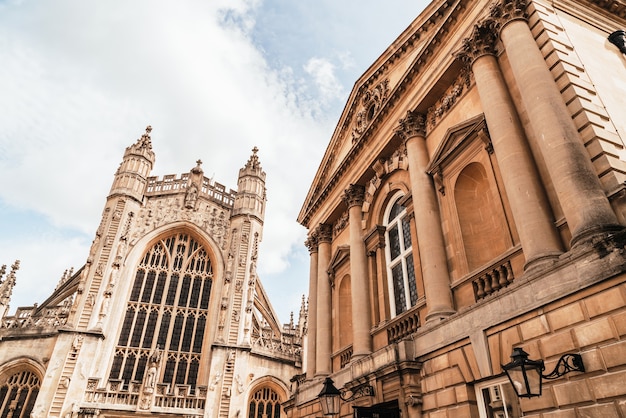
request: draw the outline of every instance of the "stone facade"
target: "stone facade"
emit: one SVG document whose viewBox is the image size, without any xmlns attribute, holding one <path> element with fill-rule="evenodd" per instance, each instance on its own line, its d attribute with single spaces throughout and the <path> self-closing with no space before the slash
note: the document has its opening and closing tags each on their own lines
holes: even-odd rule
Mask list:
<svg viewBox="0 0 626 418">
<path fill-rule="evenodd" d="M 297 219 L 309 230 L 310 270 L 310 327 L 306 357 L 306 374 L 285 406 L 288 418 L 321 416 L 318 397 L 324 378 L 331 377 L 343 395 L 340 416 L 419 417 L 626 417 L 626 235 L 625 231 L 626 121 L 622 100 L 626 95 L 626 60 L 623 53 L 626 6 L 618 1 L 546 0 L 433 1 L 356 83 Z M 523 348 L 531 359 L 544 359 L 547 375 L 564 353 L 580 353 L 586 370 L 544 381 L 542 397 L 519 399 L 502 371 L 514 348 Z"/>
<path fill-rule="evenodd" d="M 130 416 L 227 418 L 255 413 L 283 413 L 280 405 L 290 396 L 291 379 L 300 373 L 302 339 L 305 331 L 306 311 L 304 300 L 298 321 L 280 324 L 257 275 L 256 268 L 264 220 L 266 196 L 265 177 L 255 150 L 239 173 L 237 192 L 204 177 L 200 160 L 187 174 L 149 177 L 155 158 L 148 126 L 144 135 L 126 149 L 104 208 L 102 218 L 84 267 L 65 273 L 51 297 L 38 306 L 19 308 L 13 317 L 6 314 L 19 263 L 0 272 L 0 314 L 0 415 L 16 417 L 123 417 Z"/>
</svg>

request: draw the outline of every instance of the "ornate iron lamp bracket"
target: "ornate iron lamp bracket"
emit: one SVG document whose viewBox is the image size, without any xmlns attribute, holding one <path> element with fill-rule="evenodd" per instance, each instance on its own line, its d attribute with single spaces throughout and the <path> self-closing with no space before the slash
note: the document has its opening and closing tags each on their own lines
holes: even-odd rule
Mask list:
<svg viewBox="0 0 626 418">
<path fill-rule="evenodd" d="M 572 371 L 584 372 L 585 368 L 580 354 L 564 354 L 558 361 L 556 365 L 554 370 L 550 373 L 546 375 L 542 375 L 542 377 L 549 380 L 558 378 Z"/>
</svg>

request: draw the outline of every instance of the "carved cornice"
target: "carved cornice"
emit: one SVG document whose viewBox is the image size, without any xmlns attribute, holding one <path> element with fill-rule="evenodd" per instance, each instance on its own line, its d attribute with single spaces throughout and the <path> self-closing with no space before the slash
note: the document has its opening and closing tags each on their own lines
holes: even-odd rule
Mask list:
<svg viewBox="0 0 626 418">
<path fill-rule="evenodd" d="M 353 206 L 362 206 L 365 198 L 365 186 L 352 184 L 345 191 L 343 196 L 343 200 L 345 201 L 349 208 Z"/>
<path fill-rule="evenodd" d="M 419 136 L 426 137 L 426 117 L 421 113 L 414 111 L 409 110 L 404 118 L 399 120 L 398 126 L 395 130 L 395 133 L 401 137 L 405 141 L 410 138 L 414 136 Z"/>
<path fill-rule="evenodd" d="M 317 237 L 318 244 L 324 243 L 328 243 L 332 242 L 332 225 L 328 224 L 319 224 L 315 231 L 315 234 Z"/>
<path fill-rule="evenodd" d="M 475 25 L 470 37 L 464 39 L 462 48 L 455 54 L 458 59 L 470 65 L 478 58 L 485 55 L 497 55 L 497 49 L 496 45 L 498 38 L 498 25 L 496 21 L 490 18 Z"/>
<path fill-rule="evenodd" d="M 623 19 L 626 18 L 626 5 L 623 1 L 615 0 L 590 0 L 590 4 L 591 3 L 601 8 L 606 11 Z"/>
</svg>

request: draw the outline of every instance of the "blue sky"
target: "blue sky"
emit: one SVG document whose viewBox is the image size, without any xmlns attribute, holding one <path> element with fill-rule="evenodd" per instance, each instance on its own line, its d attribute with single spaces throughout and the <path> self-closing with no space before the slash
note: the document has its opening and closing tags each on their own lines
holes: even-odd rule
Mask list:
<svg viewBox="0 0 626 418">
<path fill-rule="evenodd" d="M 11 303 L 11 313 L 19 306 L 43 302 L 66 270 L 84 265 L 116 169 L 127 146 L 136 141 L 148 124 L 153 126 L 152 139 L 157 161 L 151 175 L 180 174 L 194 167 L 196 159 L 202 159 L 205 175 L 233 189 L 238 171 L 245 163 L 256 145 L 261 163 L 267 174 L 268 201 L 264 234 L 260 249 L 259 274 L 281 321 L 289 321 L 289 311 L 298 311 L 302 295 L 307 292 L 309 254 L 303 244 L 307 232 L 295 220 L 336 123 L 355 81 L 424 8 L 427 1 L 391 0 L 301 0 L 127 1 L 0 0 L 0 179 L 0 264 L 11 265 L 16 258 L 22 260 Z"/>
</svg>

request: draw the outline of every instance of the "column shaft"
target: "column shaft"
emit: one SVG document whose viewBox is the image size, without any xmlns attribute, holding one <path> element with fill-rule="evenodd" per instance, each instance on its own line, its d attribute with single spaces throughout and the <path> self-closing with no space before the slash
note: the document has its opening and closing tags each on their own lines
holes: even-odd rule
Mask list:
<svg viewBox="0 0 626 418">
<path fill-rule="evenodd" d="M 526 269 L 558 256 L 562 251 L 561 242 L 553 220 L 552 213 L 529 148 L 525 139 L 524 133 L 495 56 L 488 54 L 476 58 L 472 65 L 477 87 L 481 100 L 494 151 L 507 194 L 526 260 Z"/>
<path fill-rule="evenodd" d="M 306 245 L 309 247 L 310 255 L 309 293 L 308 304 L 307 330 L 306 375 L 307 379 L 311 379 L 315 376 L 316 368 L 316 343 L 317 321 L 317 290 L 318 268 L 318 255 L 317 240 L 309 238 Z"/>
<path fill-rule="evenodd" d="M 317 319 L 316 342 L 316 375 L 328 375 L 331 371 L 332 339 L 332 319 L 331 315 L 332 311 L 331 289 L 328 271 L 331 254 L 331 245 L 332 233 L 330 225 L 320 225 L 319 229 L 318 238 L 317 297 Z"/>
<path fill-rule="evenodd" d="M 612 209 L 564 101 L 528 26 L 525 20 L 520 19 L 506 22 L 500 33 L 512 71 L 531 125 L 536 135 L 540 150 L 544 158 L 557 195 L 568 223 L 572 236 L 572 245 L 594 234 L 620 228 L 615 214 Z"/>
<path fill-rule="evenodd" d="M 371 307 L 369 291 L 369 278 L 367 270 L 367 262 L 365 245 L 361 236 L 362 210 L 362 205 L 364 197 L 364 187 L 353 185 L 345 192 L 344 198 L 349 206 L 350 260 L 352 317 L 353 331 L 353 352 L 352 359 L 356 359 L 371 353 L 372 345 L 370 332 L 371 328 Z"/>
<path fill-rule="evenodd" d="M 452 296 L 449 284 L 449 274 L 439 210 L 435 188 L 432 179 L 426 172 L 429 159 L 425 141 L 425 119 L 423 115 L 412 112 L 408 112 L 406 117 L 400 121 L 400 127 L 396 132 L 405 139 L 409 164 L 409 172 L 414 205 L 415 223 L 419 248 L 428 314 L 426 318 L 426 322 L 440 320 L 454 313 Z"/>
</svg>

